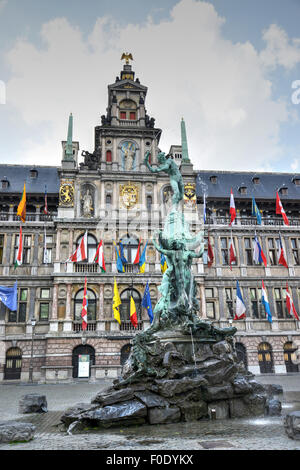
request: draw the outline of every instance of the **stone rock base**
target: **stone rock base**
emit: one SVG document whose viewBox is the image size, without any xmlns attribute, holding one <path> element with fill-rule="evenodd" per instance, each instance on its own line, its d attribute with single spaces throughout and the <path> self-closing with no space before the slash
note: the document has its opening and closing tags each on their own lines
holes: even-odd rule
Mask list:
<svg viewBox="0 0 300 470">
<path fill-rule="evenodd" d="M 19 412 L 23 414 L 32 413 L 41 413 L 46 412 L 48 411 L 47 407 L 47 403 L 46 396 L 37 394 L 28 394 L 23 396 L 22 396 L 19 402 Z"/>
<path fill-rule="evenodd" d="M 300 440 L 300 411 L 296 411 L 286 415 L 284 419 L 284 427 L 287 435 L 292 439 L 296 440 Z"/>
<path fill-rule="evenodd" d="M 26 442 L 31 440 L 34 436 L 35 426 L 30 423 L 25 423 L 14 421 L 2 421 L 0 424 L 0 443 L 21 442 Z"/>
</svg>

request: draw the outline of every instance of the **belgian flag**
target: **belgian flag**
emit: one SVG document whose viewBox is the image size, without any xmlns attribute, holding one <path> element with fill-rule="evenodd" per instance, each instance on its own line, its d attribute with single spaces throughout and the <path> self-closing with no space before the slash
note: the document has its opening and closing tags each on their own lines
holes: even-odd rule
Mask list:
<svg viewBox="0 0 300 470">
<path fill-rule="evenodd" d="M 130 302 L 130 318 L 131 322 L 135 328 L 136 328 L 138 324 L 137 315 L 135 304 L 133 297 L 131 295 Z"/>
</svg>

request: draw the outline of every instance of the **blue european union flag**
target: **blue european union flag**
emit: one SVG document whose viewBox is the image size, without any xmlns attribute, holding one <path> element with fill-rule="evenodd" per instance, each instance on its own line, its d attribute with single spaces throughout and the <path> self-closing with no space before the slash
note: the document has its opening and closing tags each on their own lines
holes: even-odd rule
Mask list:
<svg viewBox="0 0 300 470">
<path fill-rule="evenodd" d="M 0 300 L 8 309 L 12 311 L 16 311 L 17 309 L 17 281 L 16 281 L 13 287 L 0 286 Z"/>
<path fill-rule="evenodd" d="M 153 319 L 153 313 L 151 301 L 149 287 L 148 282 L 147 282 L 142 301 L 142 306 L 146 308 L 147 310 L 148 315 L 150 319 L 150 323 L 152 323 Z"/>
<path fill-rule="evenodd" d="M 117 268 L 118 272 L 122 272 L 121 273 L 125 272 L 125 269 L 122 262 L 121 257 L 118 250 L 116 246 L 115 246 L 117 257 Z"/>
<path fill-rule="evenodd" d="M 120 248 L 120 256 L 123 264 L 127 264 L 128 262 L 124 255 L 124 248 L 120 240 L 119 244 Z"/>
</svg>

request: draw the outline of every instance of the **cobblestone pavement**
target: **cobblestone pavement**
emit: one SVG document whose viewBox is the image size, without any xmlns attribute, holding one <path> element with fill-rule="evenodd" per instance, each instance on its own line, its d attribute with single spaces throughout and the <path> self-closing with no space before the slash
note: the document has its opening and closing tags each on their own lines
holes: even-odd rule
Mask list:
<svg viewBox="0 0 300 470">
<path fill-rule="evenodd" d="M 284 390 L 282 400 L 282 417 L 261 417 L 257 418 L 193 422 L 151 426 L 147 425 L 113 429 L 70 435 L 61 427 L 60 418 L 63 411 L 70 406 L 80 402 L 89 403 L 96 393 L 110 385 L 109 381 L 93 384 L 85 383 L 42 385 L 0 385 L 0 412 L 1 420 L 17 419 L 21 421 L 29 421 L 36 425 L 36 431 L 34 439 L 28 443 L 6 444 L 0 444 L 0 450 L 104 450 L 112 451 L 125 450 L 129 451 L 140 450 L 172 451 L 193 450 L 300 450 L 300 441 L 295 441 L 287 437 L 283 424 L 283 418 L 285 414 L 293 410 L 300 410 L 300 374 L 292 376 L 267 376 L 256 378 L 263 383 L 277 383 L 282 385 Z M 48 413 L 24 415 L 18 414 L 18 403 L 21 396 L 28 393 L 40 393 L 46 395 L 48 404 Z"/>
</svg>

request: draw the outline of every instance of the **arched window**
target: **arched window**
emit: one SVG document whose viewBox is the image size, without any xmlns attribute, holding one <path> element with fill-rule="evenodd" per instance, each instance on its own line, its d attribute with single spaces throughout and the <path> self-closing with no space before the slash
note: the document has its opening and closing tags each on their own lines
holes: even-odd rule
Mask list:
<svg viewBox="0 0 300 470">
<path fill-rule="evenodd" d="M 133 264 L 135 260 L 137 253 L 138 246 L 139 242 L 138 240 L 132 237 L 121 238 L 121 242 L 124 248 L 124 255 L 126 259 L 129 264 Z"/>
<path fill-rule="evenodd" d="M 107 150 L 106 153 L 106 162 L 112 162 L 112 154 L 111 150 Z"/>
<path fill-rule="evenodd" d="M 72 358 L 73 374 L 73 378 L 82 377 L 90 377 L 91 373 L 91 366 L 95 364 L 95 352 L 94 348 L 88 345 L 79 345 L 73 349 Z M 83 367 L 80 367 L 82 363 Z"/>
<path fill-rule="evenodd" d="M 6 355 L 6 361 L 4 371 L 4 379 L 7 380 L 15 380 L 20 379 L 21 374 L 22 362 L 22 353 L 20 349 L 16 347 L 15 347 L 8 349 Z"/>
<path fill-rule="evenodd" d="M 87 313 L 88 313 L 87 318 L 87 323 L 96 321 L 96 303 L 97 305 L 96 295 L 91 289 L 87 289 L 87 298 L 88 302 Z M 80 289 L 76 294 L 74 300 L 74 321 L 77 322 L 82 322 L 82 318 L 81 316 L 83 297 L 84 289 Z"/>
<path fill-rule="evenodd" d="M 123 366 L 129 357 L 131 350 L 131 344 L 128 343 L 121 348 L 120 363 Z"/>
<path fill-rule="evenodd" d="M 283 347 L 284 351 L 284 357 L 286 368 L 287 373 L 292 372 L 298 372 L 299 370 L 298 364 L 295 362 L 297 359 L 296 353 L 297 349 L 293 344 L 292 342 L 286 342 Z"/>
<path fill-rule="evenodd" d="M 119 116 L 121 120 L 136 120 L 137 118 L 137 107 L 136 103 L 132 100 L 129 100 L 125 99 L 120 102 L 119 107 Z"/>
<path fill-rule="evenodd" d="M 246 347 L 241 343 L 237 342 L 236 344 L 235 342 L 235 346 L 237 357 L 239 362 L 243 362 L 244 365 L 246 370 L 248 369 L 248 364 Z"/>
<path fill-rule="evenodd" d="M 87 241 L 87 252 L 88 250 L 87 256 L 88 254 L 88 259 L 83 261 L 83 262 L 87 262 L 92 263 L 94 259 L 96 253 L 97 247 L 97 242 L 96 238 L 92 235 L 88 234 Z M 76 247 L 78 247 L 84 235 L 81 235 L 78 239 L 76 245 Z"/>
<path fill-rule="evenodd" d="M 258 356 L 260 371 L 260 373 L 273 373 L 274 371 L 273 359 L 272 348 L 270 344 L 265 342 L 259 344 L 258 349 Z"/>
<path fill-rule="evenodd" d="M 133 330 L 135 329 L 130 320 L 130 299 L 132 295 L 135 304 L 139 325 L 137 329 L 141 329 L 141 297 L 138 291 L 132 288 L 128 288 L 122 292 L 120 296 L 122 304 L 120 306 L 121 328 L 121 330 Z"/>
</svg>

